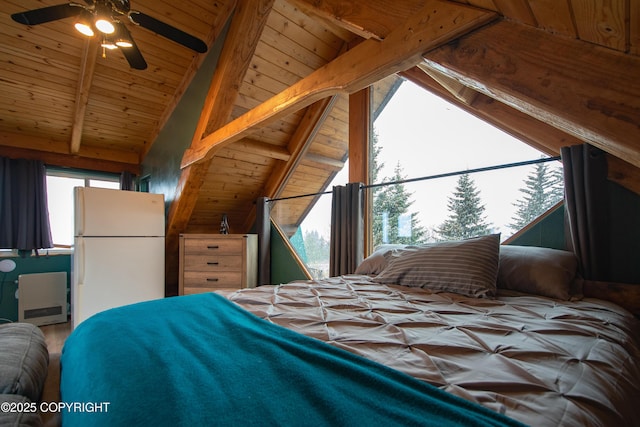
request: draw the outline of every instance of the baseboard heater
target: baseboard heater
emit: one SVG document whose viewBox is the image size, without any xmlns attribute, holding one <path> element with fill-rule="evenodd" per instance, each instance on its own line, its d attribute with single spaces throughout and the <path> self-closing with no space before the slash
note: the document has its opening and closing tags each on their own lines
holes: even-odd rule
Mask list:
<svg viewBox="0 0 640 427">
<path fill-rule="evenodd" d="M 49 272 L 46 273 L 22 274 L 18 276 L 18 317 L 20 322 L 27 322 L 38 326 L 59 323 L 67 322 L 68 318 L 67 311 L 67 272 Z"/>
</svg>

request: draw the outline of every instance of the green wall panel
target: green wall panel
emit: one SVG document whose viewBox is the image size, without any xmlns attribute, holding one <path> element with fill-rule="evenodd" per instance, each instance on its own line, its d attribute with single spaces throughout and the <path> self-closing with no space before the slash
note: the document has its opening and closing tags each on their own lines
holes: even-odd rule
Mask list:
<svg viewBox="0 0 640 427">
<path fill-rule="evenodd" d="M 609 217 L 611 242 L 610 247 L 611 281 L 640 284 L 640 196 L 615 183 L 609 183 Z"/>
<path fill-rule="evenodd" d="M 567 248 L 565 238 L 564 215 L 564 206 L 561 206 L 551 213 L 524 233 L 513 240 L 510 244 L 521 246 L 534 246 L 565 250 Z"/>
<path fill-rule="evenodd" d="M 288 246 L 274 227 L 272 225 L 271 230 L 271 284 L 278 284 L 287 283 L 296 280 L 306 280 L 307 277 L 304 271 L 296 261 L 295 257 L 290 251 Z"/>
</svg>

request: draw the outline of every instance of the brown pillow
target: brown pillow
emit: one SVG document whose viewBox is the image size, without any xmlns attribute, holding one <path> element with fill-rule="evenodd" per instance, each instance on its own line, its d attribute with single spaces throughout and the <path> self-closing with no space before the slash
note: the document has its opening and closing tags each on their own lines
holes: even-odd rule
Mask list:
<svg viewBox="0 0 640 427">
<path fill-rule="evenodd" d="M 414 287 L 421 287 L 437 291 L 452 292 L 474 297 L 487 297 L 495 294 L 499 252 L 500 234 L 494 234 L 457 241 L 445 242 L 416 247 L 409 250 L 399 250 L 387 252 L 384 257 L 388 259 L 388 264 L 385 268 L 373 281 L 385 284 L 395 284 Z"/>
<path fill-rule="evenodd" d="M 564 300 L 569 300 L 571 296 L 570 289 L 577 272 L 577 259 L 573 252 L 540 247 L 501 245 L 500 250 L 500 259 L 497 284 L 499 288 L 507 289 Z"/>
</svg>

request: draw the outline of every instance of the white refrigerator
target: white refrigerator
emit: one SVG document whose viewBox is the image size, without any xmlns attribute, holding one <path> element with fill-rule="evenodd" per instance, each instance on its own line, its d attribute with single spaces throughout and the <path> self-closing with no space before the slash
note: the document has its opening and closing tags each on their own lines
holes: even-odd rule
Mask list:
<svg viewBox="0 0 640 427">
<path fill-rule="evenodd" d="M 72 263 L 71 294 L 71 324 L 73 328 L 96 313 L 112 308 L 143 301 L 163 298 L 165 290 L 164 254 L 165 250 L 165 215 L 163 195 L 101 188 L 77 187 L 74 191 L 74 243 Z"/>
</svg>

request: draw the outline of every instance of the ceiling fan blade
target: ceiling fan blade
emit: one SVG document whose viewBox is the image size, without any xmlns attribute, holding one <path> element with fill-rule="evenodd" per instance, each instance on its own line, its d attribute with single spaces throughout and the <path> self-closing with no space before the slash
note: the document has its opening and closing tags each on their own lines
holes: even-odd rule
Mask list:
<svg viewBox="0 0 640 427">
<path fill-rule="evenodd" d="M 79 14 L 86 9 L 80 5 L 68 3 L 41 8 L 13 14 L 11 16 L 14 21 L 26 25 L 36 25 L 79 15 Z"/>
<path fill-rule="evenodd" d="M 130 18 L 134 23 L 154 32 L 199 53 L 203 53 L 207 51 L 207 45 L 203 41 L 172 26 L 143 13 L 138 11 L 131 11 L 129 15 Z"/>
<path fill-rule="evenodd" d="M 121 50 L 125 58 L 128 62 L 132 69 L 143 70 L 147 68 L 147 64 L 145 60 L 137 46 L 134 40 L 131 36 L 127 28 L 124 24 L 120 22 L 116 22 L 117 33 L 123 36 L 131 42 L 132 46 L 128 47 L 119 47 L 119 50 Z"/>
</svg>

